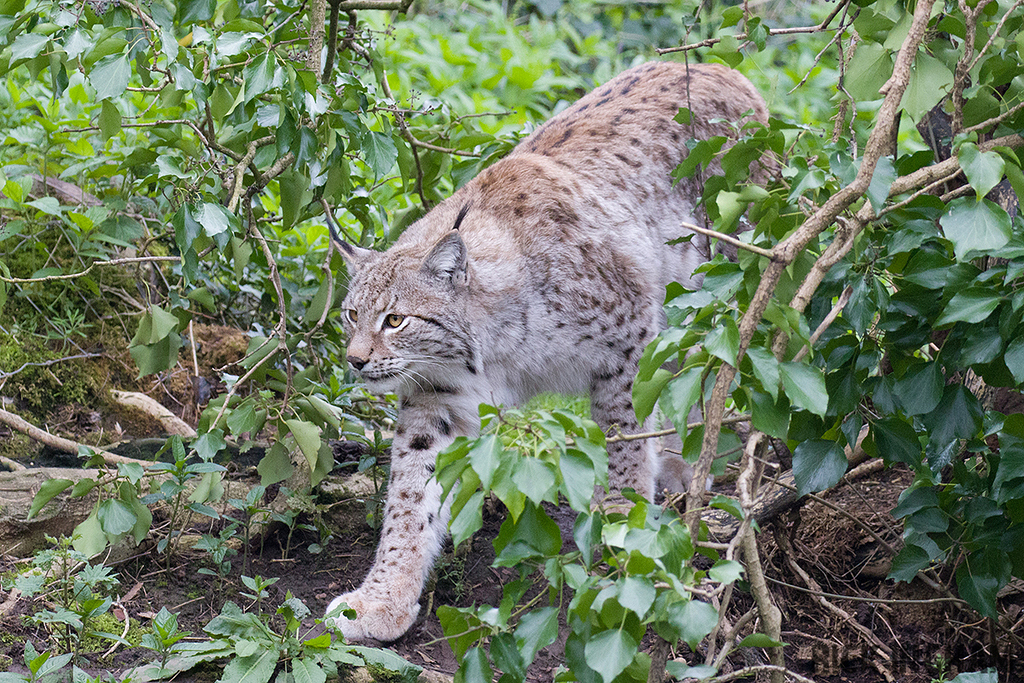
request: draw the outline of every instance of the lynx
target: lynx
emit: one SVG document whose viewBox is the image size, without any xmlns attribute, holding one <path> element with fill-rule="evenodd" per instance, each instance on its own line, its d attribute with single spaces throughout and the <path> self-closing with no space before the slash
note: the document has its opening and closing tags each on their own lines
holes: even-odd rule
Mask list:
<svg viewBox="0 0 1024 683">
<path fill-rule="evenodd" d="M 663 301 L 666 284 L 675 281 L 691 289 L 700 285 L 693 271 L 710 257 L 709 239 L 696 235 L 687 243 L 665 244 L 687 233 L 681 222 L 699 220 L 700 181 L 685 179 L 674 186 L 669 173 L 687 156 L 687 139 L 732 134 L 736 122 L 768 120 L 764 101 L 746 78 L 723 66 L 650 62 L 628 70 L 543 124 L 516 148 L 406 230 L 384 254 L 341 243 L 351 279 L 341 314 L 349 342 L 347 359 L 373 393 L 396 393 L 399 405 L 382 531 L 374 562 L 361 586 L 334 599 L 328 611 L 345 602 L 358 614 L 354 621 L 338 616 L 336 623 L 348 640 L 395 640 L 407 631 L 418 615 L 420 594 L 446 537 L 449 513 L 433 475 L 437 453 L 459 436 L 477 433 L 479 403 L 515 405 L 541 391 L 590 392 L 592 416 L 602 427 L 640 432 L 631 402 L 631 383 L 644 347 L 664 325 Z M 655 494 L 659 466 L 657 450 L 646 440 L 613 443 L 609 448 L 609 485 L 614 491 L 629 487 L 650 500 Z M 672 120 L 683 106 L 691 111 L 692 121 L 684 126 Z"/>
</svg>

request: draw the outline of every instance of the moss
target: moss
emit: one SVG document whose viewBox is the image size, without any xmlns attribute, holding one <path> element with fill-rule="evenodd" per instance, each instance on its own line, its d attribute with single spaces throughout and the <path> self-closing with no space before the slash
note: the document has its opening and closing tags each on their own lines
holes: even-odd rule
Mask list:
<svg viewBox="0 0 1024 683">
<path fill-rule="evenodd" d="M 27 410 L 37 417 L 44 417 L 57 406 L 72 403 L 96 405 L 99 395 L 99 381 L 80 359 L 45 366 L 28 365 L 6 380 L 3 391 L 5 395 L 14 396 L 19 410 Z M 9 368 L 8 372 L 13 372 L 28 363 L 37 364 L 59 359 L 69 354 L 50 350 L 39 338 L 26 334 L 14 336 L 0 332 L 0 368 Z"/>
</svg>

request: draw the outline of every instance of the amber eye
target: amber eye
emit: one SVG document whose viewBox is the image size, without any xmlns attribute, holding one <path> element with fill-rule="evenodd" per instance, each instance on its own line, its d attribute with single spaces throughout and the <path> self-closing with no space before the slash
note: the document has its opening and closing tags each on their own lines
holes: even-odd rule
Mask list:
<svg viewBox="0 0 1024 683">
<path fill-rule="evenodd" d="M 353 324 L 356 324 L 358 321 L 358 314 L 356 310 L 352 309 L 348 309 L 346 313 L 349 321 Z"/>
<path fill-rule="evenodd" d="M 395 314 L 388 314 L 384 320 L 384 325 L 389 328 L 396 328 L 400 326 L 404 320 L 406 316 Z"/>
</svg>

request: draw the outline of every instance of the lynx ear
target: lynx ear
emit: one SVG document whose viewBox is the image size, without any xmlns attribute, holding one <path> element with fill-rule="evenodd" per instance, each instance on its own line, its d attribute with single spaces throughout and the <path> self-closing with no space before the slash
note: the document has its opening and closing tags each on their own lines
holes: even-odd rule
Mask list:
<svg viewBox="0 0 1024 683">
<path fill-rule="evenodd" d="M 377 252 L 342 241 L 332 239 L 339 252 L 350 270 L 356 270 L 367 264 Z"/>
<path fill-rule="evenodd" d="M 467 282 L 467 272 L 468 256 L 466 246 L 457 230 L 453 230 L 438 241 L 424 260 L 421 266 L 421 271 L 457 286 L 464 286 Z"/>
</svg>

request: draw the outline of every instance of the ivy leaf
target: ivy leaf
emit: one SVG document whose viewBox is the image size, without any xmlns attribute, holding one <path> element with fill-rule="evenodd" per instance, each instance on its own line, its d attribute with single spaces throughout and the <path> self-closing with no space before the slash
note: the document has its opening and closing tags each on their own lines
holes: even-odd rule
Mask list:
<svg viewBox="0 0 1024 683">
<path fill-rule="evenodd" d="M 678 634 L 678 638 L 687 643 L 691 650 L 696 651 L 699 642 L 713 630 L 718 621 L 718 613 L 712 605 L 694 599 L 685 602 L 672 604 L 669 609 L 669 621 Z"/>
<path fill-rule="evenodd" d="M 532 611 L 523 616 L 516 628 L 514 636 L 523 662 L 528 666 L 534 659 L 537 651 L 553 643 L 558 635 L 558 611 L 555 607 L 550 606 Z"/>
<path fill-rule="evenodd" d="M 990 151 L 982 153 L 974 143 L 966 142 L 958 149 L 958 160 L 971 186 L 975 191 L 979 200 L 989 193 L 1002 179 L 1005 167 L 1005 161 L 998 153 Z"/>
<path fill-rule="evenodd" d="M 1000 299 L 999 293 L 991 289 L 979 287 L 970 287 L 955 294 L 935 324 L 936 327 L 955 322 L 979 323 L 985 320 L 998 306 Z"/>
<path fill-rule="evenodd" d="M 634 638 L 624 630 L 609 630 L 600 633 L 588 641 L 585 647 L 585 655 L 587 664 L 600 675 L 605 683 L 610 683 L 630 664 L 637 653 L 638 646 Z"/>
<path fill-rule="evenodd" d="M 905 421 L 893 418 L 876 421 L 871 426 L 871 430 L 878 453 L 886 463 L 901 462 L 916 468 L 920 463 L 923 450 L 917 434 L 913 427 Z"/>
<path fill-rule="evenodd" d="M 311 470 L 316 467 L 321 441 L 319 428 L 314 424 L 307 421 L 295 419 L 289 419 L 285 421 L 301 451 L 305 457 Z"/>
<path fill-rule="evenodd" d="M 793 472 L 799 495 L 825 490 L 835 485 L 847 470 L 848 462 L 844 450 L 835 442 L 816 439 L 800 442 L 793 454 Z"/>
<path fill-rule="evenodd" d="M 397 160 L 398 154 L 394 141 L 391 137 L 380 132 L 366 130 L 363 135 L 360 142 L 364 159 L 374 173 L 375 178 L 380 178 L 389 171 Z"/>
<path fill-rule="evenodd" d="M 908 84 L 901 101 L 901 107 L 916 121 L 921 121 L 923 116 L 942 100 L 948 91 L 954 80 L 953 74 L 943 62 L 923 51 L 919 51 L 916 56 Z"/>
<path fill-rule="evenodd" d="M 791 403 L 810 412 L 823 417 L 826 413 L 829 399 L 822 370 L 804 363 L 790 362 L 779 363 L 779 368 L 785 392 Z"/>
<path fill-rule="evenodd" d="M 894 385 L 894 393 L 900 401 L 907 415 L 920 415 L 928 413 L 935 409 L 941 399 L 945 382 L 940 363 L 932 362 L 914 367 Z"/>
<path fill-rule="evenodd" d="M 770 351 L 764 348 L 756 346 L 752 346 L 747 349 L 746 357 L 750 359 L 755 377 L 761 382 L 763 388 L 777 401 L 779 388 L 780 374 L 778 361 Z"/>
<path fill-rule="evenodd" d="M 39 490 L 33 499 L 30 509 L 27 515 L 27 519 L 30 520 L 53 498 L 74 484 L 71 480 L 54 478 L 56 479 L 49 479 L 42 484 Z"/>
<path fill-rule="evenodd" d="M 738 327 L 732 318 L 726 317 L 721 319 L 720 324 L 708 333 L 704 341 L 704 348 L 710 354 L 719 358 L 735 367 L 737 363 L 737 358 L 740 341 Z"/>
<path fill-rule="evenodd" d="M 101 100 L 121 95 L 126 90 L 131 72 L 127 55 L 119 54 L 112 54 L 103 58 L 96 63 L 89 74 L 89 80 L 96 92 L 96 99 Z"/>
<path fill-rule="evenodd" d="M 666 385 L 673 378 L 673 373 L 663 368 L 657 368 L 650 379 L 645 381 L 637 377 L 634 381 L 632 392 L 632 399 L 637 420 L 642 424 L 651 414 L 658 399 Z"/>
<path fill-rule="evenodd" d="M 633 576 L 624 579 L 619 587 L 618 600 L 623 607 L 636 613 L 642 620 L 645 616 L 656 598 L 655 588 L 649 579 Z"/>
<path fill-rule="evenodd" d="M 11 51 L 10 60 L 12 64 L 19 60 L 36 58 L 49 41 L 48 37 L 44 35 L 35 33 L 26 33 L 18 36 L 10 46 Z"/>
<path fill-rule="evenodd" d="M 946 214 L 941 217 L 939 221 L 945 237 L 952 242 L 957 260 L 963 261 L 981 253 L 999 249 L 1007 244 L 1012 236 L 1011 220 L 1005 210 L 988 200 L 983 199 L 976 201 L 969 198 L 959 198 L 950 203 Z"/>
</svg>

